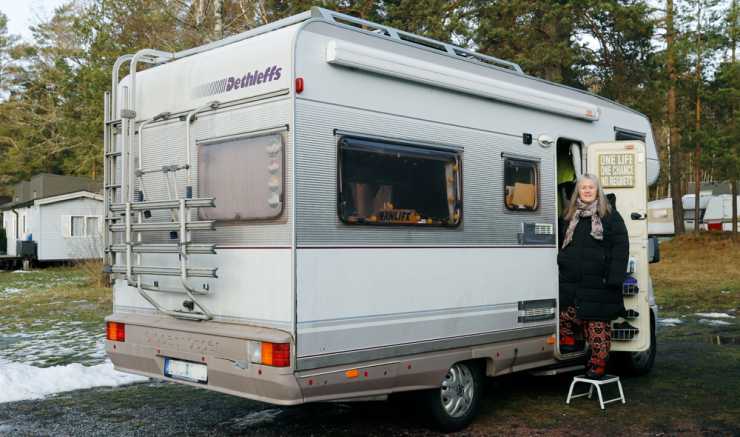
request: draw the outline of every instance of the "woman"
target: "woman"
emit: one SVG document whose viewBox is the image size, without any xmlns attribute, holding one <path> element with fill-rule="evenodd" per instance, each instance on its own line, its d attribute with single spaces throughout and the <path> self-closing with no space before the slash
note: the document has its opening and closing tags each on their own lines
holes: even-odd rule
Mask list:
<svg viewBox="0 0 740 437">
<path fill-rule="evenodd" d="M 622 285 L 625 278 L 629 247 L 627 231 L 622 217 L 610 204 L 599 184 L 597 177 L 585 173 L 577 180 L 574 193 L 563 215 L 564 223 L 561 227 L 561 248 L 558 255 L 560 290 L 560 338 L 561 352 L 572 352 L 577 350 L 575 336 L 581 331 L 591 347 L 591 355 L 588 365 L 587 377 L 599 378 L 604 375 L 611 344 L 611 321 L 624 313 Z"/>
</svg>

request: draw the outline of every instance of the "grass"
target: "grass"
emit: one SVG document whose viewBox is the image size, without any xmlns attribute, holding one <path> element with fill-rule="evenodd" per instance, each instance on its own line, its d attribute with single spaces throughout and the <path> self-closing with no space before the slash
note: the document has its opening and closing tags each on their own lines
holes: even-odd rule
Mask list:
<svg viewBox="0 0 740 437">
<path fill-rule="evenodd" d="M 678 237 L 660 244 L 661 261 L 650 266 L 657 303 L 664 313 L 675 314 L 711 311 L 726 311 L 736 309 L 740 304 L 740 240 L 734 240 L 726 233 L 702 233 L 698 235 L 689 234 Z"/>
<path fill-rule="evenodd" d="M 73 363 L 96 364 L 102 361 L 101 342 L 104 334 L 103 319 L 112 309 L 111 293 L 110 288 L 101 286 L 96 271 L 91 266 L 72 266 L 40 269 L 26 272 L 0 272 L 0 361 L 20 362 L 41 367 Z"/>
<path fill-rule="evenodd" d="M 26 327 L 44 325 L 64 320 L 87 322 L 102 322 L 104 317 L 111 312 L 112 305 L 110 288 L 90 285 L 94 281 L 97 285 L 97 278 L 91 278 L 79 267 L 54 267 L 22 273 L 18 272 L 0 272 L 0 320 L 5 325 L 10 323 Z"/>
</svg>

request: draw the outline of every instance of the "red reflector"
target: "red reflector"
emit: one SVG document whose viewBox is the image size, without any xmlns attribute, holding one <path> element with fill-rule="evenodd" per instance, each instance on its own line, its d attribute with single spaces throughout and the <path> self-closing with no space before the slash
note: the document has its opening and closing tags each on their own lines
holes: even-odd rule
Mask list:
<svg viewBox="0 0 740 437">
<path fill-rule="evenodd" d="M 108 321 L 106 325 L 106 339 L 113 341 L 125 342 L 125 324 L 117 322 L 112 322 Z"/>
<path fill-rule="evenodd" d="M 273 361 L 272 366 L 277 367 L 290 367 L 290 343 L 284 343 L 282 344 L 273 344 Z"/>
<path fill-rule="evenodd" d="M 302 93 L 302 92 L 304 89 L 304 79 L 300 77 L 295 79 L 295 89 L 296 93 Z"/>
</svg>

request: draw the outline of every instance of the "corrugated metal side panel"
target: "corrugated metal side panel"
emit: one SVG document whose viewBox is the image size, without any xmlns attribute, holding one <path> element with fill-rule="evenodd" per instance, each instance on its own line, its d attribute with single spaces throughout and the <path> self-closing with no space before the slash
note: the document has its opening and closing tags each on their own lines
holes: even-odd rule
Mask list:
<svg viewBox="0 0 740 437">
<path fill-rule="evenodd" d="M 217 111 L 200 114 L 192 126 L 191 140 L 195 142 L 224 136 L 241 134 L 288 124 L 290 117 L 291 100 L 284 97 L 276 100 L 262 101 L 248 104 L 243 106 L 224 108 Z M 287 131 L 283 133 L 285 148 L 285 167 L 284 204 L 282 216 L 274 220 L 217 224 L 216 231 L 194 232 L 195 242 L 208 242 L 220 245 L 257 246 L 272 245 L 290 245 L 290 204 L 292 200 L 291 183 L 291 168 L 292 152 L 291 136 Z M 164 165 L 185 163 L 185 125 L 183 121 L 174 120 L 144 128 L 144 169 L 158 168 Z M 147 200 L 167 199 L 167 187 L 162 173 L 144 175 L 144 187 Z M 193 195 L 197 198 L 198 178 L 197 148 L 194 144 L 191 148 L 191 160 L 193 167 Z M 168 213 L 161 211 L 152 211 L 152 221 L 169 220 Z M 185 185 L 185 174 L 181 170 L 178 174 L 178 185 L 183 192 Z M 166 238 L 165 233 L 158 233 L 158 236 L 149 236 L 150 241 L 157 241 Z"/>
<path fill-rule="evenodd" d="M 414 244 L 437 245 L 516 245 L 522 222 L 553 223 L 555 214 L 554 159 L 554 148 L 544 149 L 536 144 L 524 145 L 520 136 L 498 134 L 393 115 L 302 100 L 296 100 L 296 189 L 297 241 L 299 245 L 395 245 Z M 333 129 L 429 143 L 446 144 L 463 148 L 463 223 L 459 228 L 381 227 L 342 224 L 337 215 L 336 159 L 337 147 Z M 540 159 L 540 208 L 533 212 L 511 212 L 504 207 L 503 165 L 502 152 Z"/>
</svg>

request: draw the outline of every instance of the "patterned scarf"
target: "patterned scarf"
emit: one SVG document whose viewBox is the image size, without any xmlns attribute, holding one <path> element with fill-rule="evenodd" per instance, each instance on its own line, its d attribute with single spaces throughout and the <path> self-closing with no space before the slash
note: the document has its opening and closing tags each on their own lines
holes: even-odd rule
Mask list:
<svg viewBox="0 0 740 437">
<path fill-rule="evenodd" d="M 589 204 L 585 203 L 579 197 L 576 201 L 576 210 L 567 228 L 562 248 L 565 248 L 572 240 L 573 234 L 580 218 L 586 218 L 591 217 L 591 236 L 598 240 L 603 240 L 603 226 L 597 210 L 598 202 L 595 200 Z"/>
</svg>

